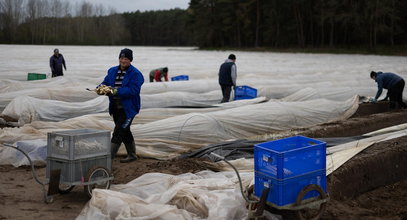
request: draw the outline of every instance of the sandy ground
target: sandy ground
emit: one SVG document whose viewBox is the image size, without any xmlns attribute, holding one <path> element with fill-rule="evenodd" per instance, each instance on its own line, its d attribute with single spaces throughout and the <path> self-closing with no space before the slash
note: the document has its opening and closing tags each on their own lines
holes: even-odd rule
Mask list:
<svg viewBox="0 0 407 220">
<path fill-rule="evenodd" d="M 328 177 L 328 189 L 331 199 L 322 219 L 407 219 L 407 137 L 402 137 L 373 145 L 353 158 Z M 68 194 L 54 196 L 54 202 L 50 204 L 44 204 L 42 187 L 33 179 L 30 167 L 15 168 L 11 166 L 0 166 L 0 219 L 74 219 L 80 212 L 88 199 L 82 187 L 77 186 Z M 310 137 L 328 137 L 355 136 L 382 128 L 407 122 L 407 110 L 382 113 L 386 110 L 386 105 L 380 103 L 375 105 L 371 104 L 365 104 L 361 106 L 355 116 L 345 121 L 321 125 L 308 129 L 299 130 L 300 134 Z M 137 161 L 129 164 L 119 164 L 120 158 L 116 158 L 113 163 L 114 184 L 126 183 L 148 172 L 157 172 L 173 174 L 179 174 L 187 172 L 196 172 L 207 168 L 206 163 L 199 159 L 191 159 L 163 161 L 141 158 Z M 45 180 L 45 167 L 37 167 L 37 172 L 40 179 Z"/>
</svg>

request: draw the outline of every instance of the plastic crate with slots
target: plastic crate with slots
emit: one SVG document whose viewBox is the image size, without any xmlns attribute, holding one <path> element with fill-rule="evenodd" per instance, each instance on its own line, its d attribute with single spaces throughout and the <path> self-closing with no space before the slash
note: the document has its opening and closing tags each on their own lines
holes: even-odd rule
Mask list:
<svg viewBox="0 0 407 220">
<path fill-rule="evenodd" d="M 236 86 L 234 92 L 234 100 L 248 99 L 252 99 L 257 97 L 257 89 L 247 86 Z"/>
<path fill-rule="evenodd" d="M 47 75 L 46 74 L 36 73 L 28 73 L 27 78 L 28 81 L 35 80 L 39 80 L 46 79 Z"/>
<path fill-rule="evenodd" d="M 254 161 L 255 171 L 263 173 L 273 178 L 281 179 L 298 176 L 318 170 L 326 169 L 326 143 L 321 141 L 301 136 L 291 137 L 262 143 L 254 145 Z"/>
<path fill-rule="evenodd" d="M 267 201 L 272 203 L 278 206 L 284 206 L 291 205 L 296 202 L 296 198 L 302 189 L 311 184 L 315 184 L 321 187 L 325 194 L 326 192 L 326 170 L 320 170 L 290 178 L 282 179 L 276 179 L 269 176 L 263 173 L 259 172 L 255 172 L 255 184 L 254 193 L 259 199 L 261 196 L 264 188 L 271 188 L 268 194 Z M 313 198 L 319 196 L 319 193 L 316 191 L 309 191 L 302 199 L 308 199 Z"/>
<path fill-rule="evenodd" d="M 185 81 L 189 80 L 189 76 L 187 75 L 178 75 L 180 76 L 171 77 L 171 81 Z"/>
<path fill-rule="evenodd" d="M 47 157 L 46 178 L 49 179 L 50 177 L 51 170 L 61 169 L 60 183 L 64 184 L 73 185 L 77 185 L 83 183 L 87 175 L 89 170 L 98 166 L 101 166 L 110 170 L 111 172 L 111 159 L 110 155 L 104 155 L 106 156 L 101 156 L 89 158 L 74 160 L 68 160 L 57 158 Z"/>
<path fill-rule="evenodd" d="M 77 129 L 73 130 L 59 131 L 48 133 L 47 146 L 47 156 L 52 158 L 56 158 L 68 160 L 75 160 L 100 156 L 110 155 L 110 131 L 91 129 Z"/>
</svg>

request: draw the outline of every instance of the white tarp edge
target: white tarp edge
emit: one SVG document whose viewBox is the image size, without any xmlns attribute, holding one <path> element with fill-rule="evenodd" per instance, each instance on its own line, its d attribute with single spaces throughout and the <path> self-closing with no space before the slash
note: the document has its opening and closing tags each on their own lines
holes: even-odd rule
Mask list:
<svg viewBox="0 0 407 220">
<path fill-rule="evenodd" d="M 378 130 L 377 136 L 375 136 L 355 141 L 350 142 L 332 147 L 328 148 L 326 154 L 326 174 L 329 175 L 353 157 L 365 149 L 374 144 L 407 135 L 407 122 L 405 124 L 394 126 L 384 129 Z M 254 159 L 245 159 L 241 158 L 236 160 L 228 161 L 233 165 L 239 170 L 245 172 L 254 171 Z M 223 161 L 217 163 L 219 167 L 218 168 L 223 171 L 232 171 L 233 169 Z M 389 133 L 382 133 L 386 131 Z M 371 134 L 376 132 L 372 132 Z"/>
</svg>

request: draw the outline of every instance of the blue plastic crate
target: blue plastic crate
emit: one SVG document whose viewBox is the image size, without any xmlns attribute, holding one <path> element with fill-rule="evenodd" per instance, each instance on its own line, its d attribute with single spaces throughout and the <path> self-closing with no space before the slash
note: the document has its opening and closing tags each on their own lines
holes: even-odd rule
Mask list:
<svg viewBox="0 0 407 220">
<path fill-rule="evenodd" d="M 248 99 L 252 99 L 257 97 L 257 89 L 247 86 L 236 86 L 234 92 L 235 93 L 234 100 Z"/>
<path fill-rule="evenodd" d="M 302 189 L 311 184 L 315 184 L 320 186 L 326 194 L 326 169 L 322 170 L 316 171 L 302 175 L 282 180 L 275 179 L 265 174 L 259 172 L 255 172 L 255 183 L 254 194 L 260 199 L 262 192 L 265 187 L 270 188 L 269 195 L 268 193 L 267 201 L 277 206 L 285 206 L 290 205 L 296 202 L 296 198 Z M 319 196 L 319 193 L 316 191 L 309 191 L 302 199 L 307 199 Z"/>
<path fill-rule="evenodd" d="M 255 171 L 261 172 L 274 178 L 278 179 L 282 179 L 296 176 L 322 169 L 326 169 L 326 143 L 321 141 L 301 136 L 290 137 L 282 139 L 258 144 L 254 145 L 254 161 Z"/>
<path fill-rule="evenodd" d="M 189 76 L 187 75 L 181 75 L 177 76 L 171 77 L 171 81 L 185 81 L 189 80 Z"/>
</svg>

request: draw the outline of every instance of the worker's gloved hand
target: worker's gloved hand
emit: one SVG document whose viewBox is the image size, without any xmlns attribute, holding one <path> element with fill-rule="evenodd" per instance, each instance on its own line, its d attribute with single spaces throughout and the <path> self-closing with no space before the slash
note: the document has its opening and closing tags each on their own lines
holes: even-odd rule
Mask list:
<svg viewBox="0 0 407 220">
<path fill-rule="evenodd" d="M 107 93 L 105 94 L 108 96 L 112 96 L 117 94 L 117 89 L 115 88 L 109 87 L 109 89 Z"/>
</svg>

